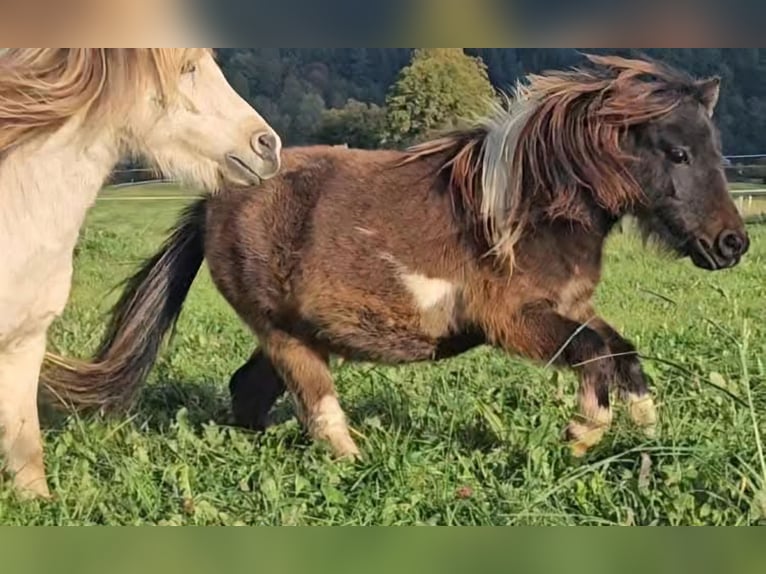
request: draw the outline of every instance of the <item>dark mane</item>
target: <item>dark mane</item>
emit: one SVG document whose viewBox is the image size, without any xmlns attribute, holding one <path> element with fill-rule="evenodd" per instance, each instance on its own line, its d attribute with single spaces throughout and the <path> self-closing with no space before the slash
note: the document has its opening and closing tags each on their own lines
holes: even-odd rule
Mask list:
<svg viewBox="0 0 766 574">
<path fill-rule="evenodd" d="M 624 136 L 630 127 L 666 116 L 688 97 L 701 101 L 702 95 L 694 79 L 685 73 L 653 60 L 587 55 L 590 66 L 566 71 L 552 71 L 527 76 L 525 84 L 517 86 L 514 96 L 505 107 L 498 106 L 494 113 L 469 129 L 456 131 L 408 149 L 403 164 L 443 154 L 442 169 L 449 170 L 452 193 L 469 212 L 481 215 L 489 243 L 495 250 L 512 259 L 512 247 L 537 213 L 549 219 L 564 218 L 588 225 L 588 211 L 583 204 L 584 194 L 608 212 L 617 215 L 644 199 L 642 190 L 630 172 L 631 158 L 623 150 Z"/>
</svg>

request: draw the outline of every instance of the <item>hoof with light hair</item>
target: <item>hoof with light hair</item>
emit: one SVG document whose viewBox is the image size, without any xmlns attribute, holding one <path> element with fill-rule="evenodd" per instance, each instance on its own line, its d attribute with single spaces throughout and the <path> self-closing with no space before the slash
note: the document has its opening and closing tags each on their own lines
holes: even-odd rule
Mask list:
<svg viewBox="0 0 766 574">
<path fill-rule="evenodd" d="M 629 414 L 632 421 L 641 428 L 645 435 L 649 438 L 655 438 L 657 433 L 657 422 L 658 418 L 656 408 L 652 397 L 648 395 L 640 396 L 632 394 L 628 398 L 628 402 Z"/>
<path fill-rule="evenodd" d="M 606 425 L 599 425 L 585 424 L 572 421 L 567 427 L 565 433 L 566 438 L 570 443 L 570 449 L 573 456 L 577 458 L 581 458 L 585 456 L 589 450 L 601 441 L 607 429 Z"/>
<path fill-rule="evenodd" d="M 345 415 L 340 406 L 335 396 L 326 396 L 318 403 L 310 424 L 310 433 L 316 439 L 328 443 L 335 457 L 339 459 L 359 459 L 361 455 L 355 441 L 351 438 Z"/>
</svg>

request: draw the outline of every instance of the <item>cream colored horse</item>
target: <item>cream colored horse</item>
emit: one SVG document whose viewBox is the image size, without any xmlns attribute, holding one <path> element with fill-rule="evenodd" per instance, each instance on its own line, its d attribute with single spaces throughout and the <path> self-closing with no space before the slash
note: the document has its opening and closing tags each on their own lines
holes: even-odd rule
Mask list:
<svg viewBox="0 0 766 574">
<path fill-rule="evenodd" d="M 114 165 L 126 154 L 141 154 L 156 164 L 164 174 L 212 191 L 225 183 L 249 184 L 270 178 L 279 171 L 281 143 L 277 133 L 229 86 L 210 51 L 194 49 L 10 49 L 0 52 L 0 429 L 3 460 L 20 492 L 34 496 L 48 496 L 36 400 L 40 367 L 45 353 L 47 329 L 67 304 L 71 283 L 73 251 L 87 211 Z"/>
</svg>

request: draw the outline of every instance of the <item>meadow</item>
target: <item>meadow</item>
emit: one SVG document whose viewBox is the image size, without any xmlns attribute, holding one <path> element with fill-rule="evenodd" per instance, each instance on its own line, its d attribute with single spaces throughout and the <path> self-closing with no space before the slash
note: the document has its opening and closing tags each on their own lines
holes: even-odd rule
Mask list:
<svg viewBox="0 0 766 574">
<path fill-rule="evenodd" d="M 251 353 L 255 342 L 215 290 L 205 268 L 195 283 L 173 339 L 165 350 L 129 418 L 74 417 L 47 411 L 44 423 L 47 471 L 55 499 L 48 502 L 21 502 L 15 498 L 7 478 L 0 479 L 0 524 L 41 524 L 454 525 L 744 525 L 761 523 L 766 517 L 766 470 L 762 446 L 766 419 L 766 225 L 751 225 L 752 249 L 740 267 L 712 274 L 646 249 L 630 234 L 616 234 L 609 241 L 605 276 L 596 297 L 602 314 L 637 344 L 653 384 L 660 415 L 659 437 L 648 441 L 632 427 L 618 402 L 614 427 L 599 446 L 583 460 L 572 459 L 560 435 L 574 408 L 576 381 L 570 373 L 547 370 L 484 347 L 451 361 L 395 368 L 345 363 L 334 368 L 340 395 L 365 458 L 357 463 L 335 463 L 322 446 L 310 443 L 296 422 L 288 399 L 277 406 L 278 425 L 259 435 L 230 427 L 228 378 Z M 76 252 L 74 289 L 69 307 L 51 331 L 50 348 L 64 355 L 86 356 L 97 346 L 107 312 L 117 296 L 116 285 L 131 273 L 142 258 L 154 252 L 189 196 L 171 185 L 105 191 L 90 214 Z"/>
</svg>

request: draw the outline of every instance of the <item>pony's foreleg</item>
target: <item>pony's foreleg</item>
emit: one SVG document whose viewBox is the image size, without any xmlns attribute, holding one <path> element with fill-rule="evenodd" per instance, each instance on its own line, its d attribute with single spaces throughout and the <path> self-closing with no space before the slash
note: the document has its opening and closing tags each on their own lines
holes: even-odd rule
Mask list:
<svg viewBox="0 0 766 574">
<path fill-rule="evenodd" d="M 596 317 L 588 323 L 605 338 L 615 361 L 617 372 L 617 378 L 616 382 L 622 399 L 627 402 L 630 417 L 644 432 L 647 436 L 652 437 L 656 434 L 657 417 L 656 408 L 648 386 L 647 378 L 643 370 L 635 348 L 632 343 L 624 338 L 612 327 L 600 317 Z"/>
<path fill-rule="evenodd" d="M 235 425 L 254 430 L 265 430 L 269 424 L 269 414 L 276 401 L 286 390 L 285 384 L 268 358 L 261 349 L 256 349 L 250 359 L 234 373 L 229 382 L 229 387 Z"/>
<path fill-rule="evenodd" d="M 612 420 L 612 414 L 609 397 L 611 384 L 616 380 L 616 365 L 610 354 L 610 350 L 604 338 L 595 330 L 563 316 L 546 306 L 525 308 L 510 324 L 503 326 L 492 338 L 509 351 L 516 352 L 533 359 L 553 365 L 570 367 L 578 374 L 580 382 L 578 393 L 579 415 L 569 423 L 565 433 L 571 444 L 573 453 L 577 456 L 582 456 L 602 439 Z"/>
<path fill-rule="evenodd" d="M 354 458 L 359 456 L 359 451 L 349 432 L 345 415 L 339 404 L 329 368 L 327 357 L 307 346 L 297 339 L 283 332 L 272 331 L 262 338 L 266 354 L 292 394 L 298 411 L 298 415 L 314 439 L 328 442 L 335 456 L 342 458 Z"/>
<path fill-rule="evenodd" d="M 0 431 L 2 435 L 1 443 L 5 469 L 13 475 L 14 485 L 21 494 L 28 496 L 49 497 L 43 460 L 43 452 L 37 405 L 37 395 L 39 374 L 46 347 L 46 337 L 44 332 L 19 342 L 13 346 L 0 352 Z"/>
</svg>

